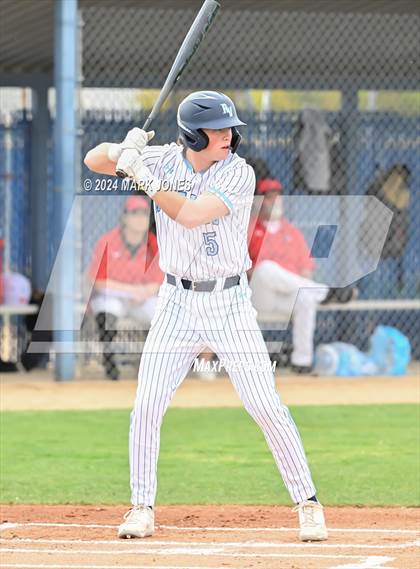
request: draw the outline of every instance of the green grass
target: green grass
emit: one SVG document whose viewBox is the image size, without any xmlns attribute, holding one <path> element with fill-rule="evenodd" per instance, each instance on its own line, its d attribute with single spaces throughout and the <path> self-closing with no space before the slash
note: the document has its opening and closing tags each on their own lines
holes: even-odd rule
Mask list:
<svg viewBox="0 0 420 569">
<path fill-rule="evenodd" d="M 125 503 L 129 501 L 128 480 L 127 436 L 129 421 L 129 411 L 45 412 L 3 412 L 1 424 L 1 443 L 0 498 L 3 503 Z M 325 504 L 419 505 L 418 451 L 419 447 L 419 408 L 413 405 L 299 407 L 291 410 L 301 432 L 320 498 Z M 165 417 L 158 474 L 159 484 L 158 503 L 207 504 L 286 504 L 290 501 L 261 432 L 243 409 L 171 409 Z"/>
</svg>

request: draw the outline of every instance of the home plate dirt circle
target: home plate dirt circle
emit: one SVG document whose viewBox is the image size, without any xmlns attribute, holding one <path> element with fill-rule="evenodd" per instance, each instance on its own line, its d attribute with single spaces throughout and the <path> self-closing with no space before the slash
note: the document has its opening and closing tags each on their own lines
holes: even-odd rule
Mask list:
<svg viewBox="0 0 420 569">
<path fill-rule="evenodd" d="M 329 541 L 318 543 L 301 543 L 297 537 L 296 519 L 290 508 L 268 506 L 161 506 L 156 509 L 157 527 L 153 538 L 122 540 L 116 539 L 116 529 L 126 509 L 122 507 L 12 505 L 1 508 L 1 568 L 82 568 L 107 569 L 113 567 L 132 569 L 252 569 L 419 569 L 419 510 L 415 508 L 363 508 L 343 507 L 326 509 L 330 535 Z"/>
</svg>

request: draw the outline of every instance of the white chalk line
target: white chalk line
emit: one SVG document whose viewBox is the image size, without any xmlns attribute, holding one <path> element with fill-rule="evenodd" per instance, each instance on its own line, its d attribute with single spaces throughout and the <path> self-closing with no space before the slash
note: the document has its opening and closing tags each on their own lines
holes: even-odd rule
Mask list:
<svg viewBox="0 0 420 569">
<path fill-rule="evenodd" d="M 108 556 L 119 555 L 148 554 L 169 556 L 170 555 L 181 555 L 192 556 L 213 555 L 218 557 L 253 558 L 283 558 L 292 559 L 296 558 L 335 559 L 343 559 L 347 560 L 354 559 L 358 560 L 368 558 L 364 555 L 333 554 L 297 553 L 250 553 L 228 552 L 220 551 L 216 548 L 208 548 L 192 550 L 185 548 L 165 549 L 149 551 L 140 547 L 139 548 L 114 551 L 92 550 L 88 550 L 84 549 L 80 550 L 34 549 L 4 548 L 0 551 L 4 553 L 17 553 L 22 555 L 35 553 L 48 554 L 83 555 L 87 554 L 92 555 L 101 555 Z M 391 560 L 394 558 L 384 557 L 382 558 Z"/>
<path fill-rule="evenodd" d="M 275 528 L 249 527 L 245 528 L 225 527 L 200 527 L 196 526 L 192 527 L 163 525 L 157 525 L 155 529 L 166 529 L 175 531 L 220 532 L 272 532 L 276 533 L 293 532 L 299 531 L 299 528 Z M 96 529 L 117 529 L 118 525 L 98 524 L 62 523 L 48 522 L 36 522 L 16 523 L 6 522 L 0 525 L 0 531 L 22 527 L 69 527 Z M 329 533 L 382 533 L 416 535 L 420 533 L 420 530 L 393 529 L 379 528 L 372 529 L 368 528 L 328 528 Z"/>
<path fill-rule="evenodd" d="M 329 569 L 387 569 L 384 564 L 394 560 L 393 558 L 385 557 L 370 557 L 368 558 L 364 558 L 356 564 L 354 563 L 336 566 Z M 166 566 L 126 565 L 118 565 L 118 569 L 226 569 L 226 564 L 222 567 L 208 567 L 202 566 L 198 567 L 186 566 L 172 566 L 164 565 Z M 65 565 L 51 564 L 39 564 L 10 563 L 1 565 L 3 568 L 8 567 L 23 569 L 29 569 L 33 568 L 40 569 L 48 568 L 53 569 L 69 569 L 67 564 Z M 72 564 L 70 569 L 111 569 L 113 565 L 76 565 Z M 242 568 L 235 568 L 238 569 L 251 569 L 244 567 Z M 388 569 L 391 569 L 388 565 Z"/>
<path fill-rule="evenodd" d="M 291 553 L 263 554 L 243 554 L 222 552 L 218 553 L 218 557 L 260 558 L 284 558 L 288 559 L 299 558 L 307 559 L 312 558 L 346 560 L 359 560 L 346 565 L 335 565 L 333 569 L 388 569 L 392 569 L 387 563 L 394 561 L 394 557 L 337 554 L 333 555 L 323 555 Z M 291 532 L 297 532 L 298 528 L 260 528 L 204 527 L 187 527 L 160 525 L 156 529 L 166 529 L 175 531 L 208 532 L 272 532 L 276 533 Z M 42 522 L 14 523 L 7 522 L 0 525 L 0 531 L 12 528 L 25 527 L 66 527 L 110 529 L 114 530 L 119 526 L 104 524 L 87 524 Z M 416 535 L 420 532 L 416 530 L 376 528 L 372 529 L 366 528 L 329 528 L 329 533 L 359 533 Z M 191 554 L 191 550 L 177 549 L 173 551 L 149 549 L 142 553 L 162 555 L 170 555 Z M 66 565 L 15 564 L 3 565 L 3 567 L 39 568 L 48 567 L 59 569 L 69 569 Z M 283 547 L 293 547 L 328 546 L 334 547 L 334 544 L 282 544 Z M 418 541 L 406 544 L 396 544 L 388 548 L 395 549 L 418 545 Z M 166 566 L 161 569 L 205 569 L 201 567 Z M 160 569 L 156 566 L 139 566 L 126 566 L 127 569 Z M 208 549 L 194 552 L 195 555 L 205 555 L 217 553 Z M 89 569 L 110 569 L 111 566 L 106 565 L 96 566 L 90 565 Z M 64 553 L 76 553 L 75 551 L 51 550 L 51 554 Z M 104 552 L 94 552 L 87 550 L 81 554 L 91 553 L 99 555 Z M 358 545 L 338 544 L 354 549 Z M 76 566 L 72 565 L 73 569 L 86 569 L 86 566 Z M 47 550 L 37 549 L 33 552 L 41 554 Z M 373 546 L 372 548 L 388 549 L 386 546 Z M 126 550 L 119 550 L 115 553 L 130 553 Z M 31 550 L 25 549 L 20 553 L 24 554 Z M 140 549 L 135 549 L 134 553 L 141 553 Z M 121 544 L 120 540 L 115 540 L 115 543 Z M 207 569 L 225 569 L 221 568 L 204 568 Z M 75 539 L 69 541 L 75 544 Z M 158 545 L 155 541 L 150 544 Z M 14 547 L 13 553 L 18 552 Z M 119 569 L 125 569 L 122 565 Z M 143 546 L 147 542 L 142 542 Z M 239 543 L 235 543 L 236 548 Z"/>
<path fill-rule="evenodd" d="M 195 547 L 237 548 L 270 549 L 297 549 L 302 548 L 307 549 L 313 547 L 320 549 L 377 549 L 381 550 L 396 549 L 394 550 L 420 546 L 420 540 L 412 541 L 400 544 L 379 545 L 369 544 L 334 544 L 322 542 L 292 543 L 262 542 L 252 541 L 240 542 L 225 542 L 191 541 L 145 540 L 96 540 L 68 539 L 0 538 L 0 543 L 10 544 L 14 543 L 70 545 L 76 544 L 80 545 L 84 544 L 89 545 L 117 545 L 123 547 L 128 543 L 133 546 L 133 541 L 140 548 L 144 547 L 152 549 L 156 547 L 164 546 Z"/>
<path fill-rule="evenodd" d="M 358 563 L 344 564 L 335 565 L 328 569 L 401 569 L 394 566 L 392 567 L 387 563 L 394 561 L 394 558 L 380 557 L 369 557 Z"/>
</svg>

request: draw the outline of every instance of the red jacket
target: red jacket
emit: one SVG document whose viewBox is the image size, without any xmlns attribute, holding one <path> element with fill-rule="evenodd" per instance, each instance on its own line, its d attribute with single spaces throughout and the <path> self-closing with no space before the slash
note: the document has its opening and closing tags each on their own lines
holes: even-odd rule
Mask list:
<svg viewBox="0 0 420 569">
<path fill-rule="evenodd" d="M 310 252 L 302 232 L 295 226 L 289 222 L 286 218 L 282 217 L 279 224 L 279 228 L 273 233 L 269 232 L 264 224 L 259 220 L 254 218 L 250 223 L 249 228 L 249 254 L 253 264 L 253 269 L 259 263 L 265 260 L 270 260 L 275 262 L 284 268 L 292 272 L 300 275 L 305 270 L 313 270 L 315 265 L 313 258 L 310 256 Z"/>
<path fill-rule="evenodd" d="M 160 284 L 163 280 L 163 273 L 159 267 L 159 256 L 156 236 L 151 232 L 148 233 L 147 242 L 140 246 L 132 256 L 123 240 L 120 227 L 116 227 L 100 237 L 96 244 L 89 269 L 90 278 L 94 281 L 99 280 L 105 280 L 109 279 L 128 284 L 145 284 L 155 282 Z"/>
</svg>

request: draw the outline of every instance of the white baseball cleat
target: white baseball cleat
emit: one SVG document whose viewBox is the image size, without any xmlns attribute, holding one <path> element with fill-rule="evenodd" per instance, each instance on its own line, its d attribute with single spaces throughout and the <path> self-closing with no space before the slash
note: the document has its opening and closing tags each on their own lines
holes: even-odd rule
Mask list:
<svg viewBox="0 0 420 569">
<path fill-rule="evenodd" d="M 154 532 L 154 510 L 146 506 L 139 505 L 141 506 L 133 506 L 124 516 L 124 522 L 119 526 L 118 535 L 119 538 L 142 538 L 152 536 Z"/>
<path fill-rule="evenodd" d="M 309 500 L 307 500 L 297 505 L 292 511 L 298 512 L 299 517 L 300 531 L 299 537 L 301 541 L 320 541 L 328 539 L 328 532 L 326 527 L 322 504 Z"/>
</svg>

